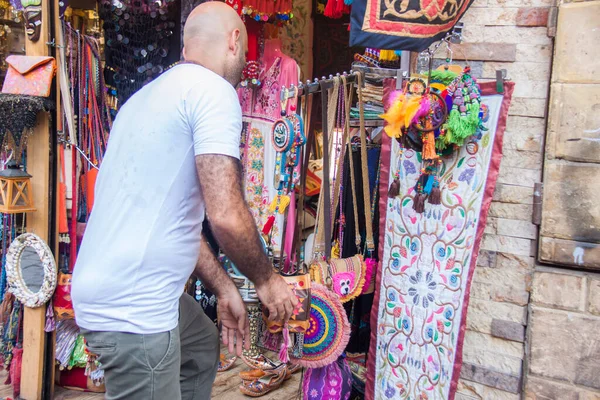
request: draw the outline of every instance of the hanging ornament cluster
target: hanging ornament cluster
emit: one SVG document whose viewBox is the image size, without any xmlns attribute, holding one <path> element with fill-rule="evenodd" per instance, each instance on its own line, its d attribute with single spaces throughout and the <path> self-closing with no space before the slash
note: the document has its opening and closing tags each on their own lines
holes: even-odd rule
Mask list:
<svg viewBox="0 0 600 400">
<path fill-rule="evenodd" d="M 248 61 L 242 72 L 242 80 L 240 83 L 241 86 L 244 87 L 256 88 L 261 86 L 261 82 L 259 78 L 261 69 L 258 61 Z"/>
<path fill-rule="evenodd" d="M 273 1 L 251 0 L 245 0 L 241 13 L 245 18 L 250 18 L 258 22 L 268 22 L 282 25 L 290 21 L 293 17 L 291 0 L 277 0 Z"/>
<path fill-rule="evenodd" d="M 389 136 L 398 140 L 402 145 L 421 153 L 422 167 L 420 176 L 414 188 L 415 194 L 413 205 L 414 210 L 420 213 L 424 211 L 426 201 L 435 205 L 441 203 L 441 190 L 438 172 L 442 157 L 450 155 L 455 148 L 469 142 L 478 141 L 486 129 L 483 124 L 489 116 L 486 106 L 481 103 L 480 89 L 475 78 L 471 76 L 469 66 L 458 75 L 446 69 L 430 71 L 428 80 L 418 77 L 412 78 L 405 84 L 403 89 L 391 94 L 389 110 L 381 116 L 387 123 L 385 131 Z M 400 192 L 400 180 L 397 172 L 389 189 L 389 197 L 396 197 Z"/>
<path fill-rule="evenodd" d="M 279 213 L 283 214 L 290 203 L 290 198 L 289 193 L 293 192 L 299 180 L 299 168 L 301 149 L 306 142 L 302 117 L 296 113 L 298 94 L 298 89 L 293 87 L 291 96 L 288 89 L 284 88 L 281 92 L 281 110 L 282 118 L 274 123 L 272 129 L 272 141 L 276 154 L 274 185 L 278 192 L 269 207 L 270 213 Z M 293 97 L 294 101 L 290 106 L 291 113 L 288 115 L 286 111 L 289 97 Z"/>
</svg>

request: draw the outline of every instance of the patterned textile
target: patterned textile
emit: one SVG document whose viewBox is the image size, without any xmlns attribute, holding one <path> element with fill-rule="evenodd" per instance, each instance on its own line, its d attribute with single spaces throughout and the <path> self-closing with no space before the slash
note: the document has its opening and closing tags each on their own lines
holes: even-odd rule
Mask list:
<svg viewBox="0 0 600 400">
<path fill-rule="evenodd" d="M 312 4 L 312 0 L 295 0 L 293 3 L 293 19 L 291 23 L 283 25 L 280 36 L 282 41 L 282 48 L 283 52 L 291 57 L 300 65 L 302 80 L 306 80 L 313 76 L 312 71 L 313 58 L 312 53 L 312 39 L 310 30 L 312 26 L 311 18 Z"/>
<path fill-rule="evenodd" d="M 352 7 L 351 20 L 350 45 L 399 50 L 422 51 L 434 42 L 443 38 L 445 34 L 453 28 L 474 0 L 355 0 Z"/>
<path fill-rule="evenodd" d="M 260 117 L 275 120 L 280 116 L 280 85 L 278 79 L 280 73 L 281 59 L 279 56 L 268 69 L 263 69 L 260 74 L 260 80 L 262 84 L 257 90 L 250 87 L 242 88 L 238 88 L 238 94 L 242 110 L 242 114 L 245 116 Z"/>
<path fill-rule="evenodd" d="M 427 204 L 424 213 L 418 215 L 412 208 L 415 182 L 419 176 L 420 154 L 408 149 L 401 154 L 397 143 L 385 135 L 382 157 L 381 184 L 380 270 L 377 276 L 374 310 L 371 315 L 372 334 L 368 365 L 367 399 L 453 399 L 462 363 L 462 349 L 471 281 L 498 173 L 502 150 L 502 142 L 510 100 L 514 85 L 507 82 L 504 96 L 496 94 L 495 83 L 482 83 L 482 102 L 489 107 L 489 117 L 484 123 L 488 129 L 479 142 L 470 142 L 450 156 L 443 158 L 440 167 L 442 187 L 442 205 Z M 401 185 L 400 196 L 389 199 L 386 193 L 395 171 L 399 171 Z"/>
<path fill-rule="evenodd" d="M 320 368 L 309 368 L 305 371 L 303 383 L 303 400 L 345 400 L 349 399 L 352 388 L 352 373 L 346 361 L 345 357 L 341 356 L 335 362 Z"/>
<path fill-rule="evenodd" d="M 244 117 L 246 129 L 246 145 L 243 162 L 244 174 L 244 185 L 245 197 L 258 228 L 262 229 L 270 214 L 268 210 L 269 205 L 277 192 L 274 187 L 275 153 L 271 143 L 271 132 L 272 122 L 256 118 Z M 272 232 L 271 244 L 273 249 L 280 250 L 282 229 L 284 222 L 283 214 L 277 214 Z"/>
<path fill-rule="evenodd" d="M 311 368 L 322 367 L 335 361 L 343 352 L 348 342 L 350 333 L 350 326 L 344 309 L 337 296 L 323 285 L 313 283 L 311 290 L 311 307 L 309 319 L 309 329 L 305 332 L 304 337 L 303 358 L 294 360 L 294 362 L 303 366 Z"/>
<path fill-rule="evenodd" d="M 274 177 L 276 153 L 272 145 L 271 130 L 274 122 L 281 117 L 280 94 L 281 87 L 288 86 L 292 83 L 297 83 L 298 73 L 297 64 L 292 58 L 286 56 L 276 57 L 269 67 L 261 71 L 260 78 L 262 86 L 257 89 L 245 88 L 238 89 L 238 94 L 242 110 L 244 125 L 243 140 L 245 144 L 243 151 L 243 161 L 245 189 L 245 196 L 258 228 L 262 229 L 270 214 L 268 208 L 272 200 L 277 193 L 274 184 Z M 277 214 L 272 233 L 271 245 L 275 253 L 279 252 L 284 219 L 282 214 Z"/>
</svg>

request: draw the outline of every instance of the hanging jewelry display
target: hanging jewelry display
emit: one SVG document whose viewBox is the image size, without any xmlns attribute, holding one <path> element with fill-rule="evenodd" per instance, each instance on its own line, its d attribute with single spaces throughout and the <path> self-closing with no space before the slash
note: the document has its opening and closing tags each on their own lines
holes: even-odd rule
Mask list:
<svg viewBox="0 0 600 400">
<path fill-rule="evenodd" d="M 36 124 L 38 113 L 43 111 L 49 113 L 54 110 L 54 103 L 52 99 L 44 97 L 0 93 L 0 145 L 3 148 L 7 146 L 13 149 L 16 154 L 21 154 L 23 149 L 26 147 L 27 138 L 32 132 Z"/>
<path fill-rule="evenodd" d="M 302 117 L 296 113 L 298 89 L 293 87 L 291 96 L 288 89 L 284 88 L 281 92 L 281 108 L 282 118 L 278 120 L 273 124 L 272 131 L 272 143 L 276 153 L 274 181 L 274 185 L 278 192 L 269 207 L 270 213 L 279 213 L 283 214 L 290 202 L 289 194 L 294 190 L 299 177 L 297 169 L 300 159 L 301 148 L 306 142 Z M 290 108 L 293 113 L 289 115 L 286 115 L 288 100 L 290 96 L 294 98 L 294 102 Z"/>
<path fill-rule="evenodd" d="M 169 64 L 179 58 L 179 51 L 170 51 L 178 46 L 173 46 L 174 30 L 176 26 L 174 12 L 176 7 L 172 7 L 175 1 L 169 0 L 154 2 L 148 2 L 140 0 L 101 0 L 99 10 L 100 16 L 103 22 L 106 50 L 106 63 L 105 74 L 106 82 L 113 88 L 118 99 L 118 104 L 122 105 L 129 97 L 147 83 L 155 78 L 168 68 Z"/>
</svg>

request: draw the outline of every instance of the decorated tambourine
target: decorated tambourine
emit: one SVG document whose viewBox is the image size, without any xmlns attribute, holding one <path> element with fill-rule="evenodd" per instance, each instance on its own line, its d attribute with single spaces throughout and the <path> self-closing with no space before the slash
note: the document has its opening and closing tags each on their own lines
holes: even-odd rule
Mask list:
<svg viewBox="0 0 600 400">
<path fill-rule="evenodd" d="M 334 362 L 344 351 L 348 343 L 350 335 L 350 325 L 344 308 L 337 295 L 322 285 L 313 283 L 311 287 L 311 306 L 309 318 L 309 328 L 304 334 L 303 356 L 300 359 L 292 357 L 292 362 L 308 368 L 319 368 Z"/>
<path fill-rule="evenodd" d="M 271 135 L 272 133 L 272 144 L 275 150 L 281 153 L 289 151 L 291 147 L 293 140 L 293 134 L 294 128 L 291 121 L 285 118 L 283 118 L 276 121 L 273 125 Z"/>
</svg>

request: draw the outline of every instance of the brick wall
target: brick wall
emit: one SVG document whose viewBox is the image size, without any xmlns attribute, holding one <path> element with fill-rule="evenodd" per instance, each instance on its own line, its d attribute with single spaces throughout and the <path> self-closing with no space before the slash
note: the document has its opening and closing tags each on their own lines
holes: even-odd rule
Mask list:
<svg viewBox="0 0 600 400">
<path fill-rule="evenodd" d="M 516 83 L 505 135 L 501 169 L 472 285 L 464 348 L 463 366 L 456 399 L 532 399 L 583 400 L 600 399 L 600 274 L 573 272 L 557 268 L 552 269 L 537 265 L 537 228 L 532 222 L 534 184 L 542 180 L 546 115 L 553 51 L 553 27 L 548 27 L 548 21 L 556 10 L 554 0 L 476 0 L 464 17 L 463 43 L 453 54 L 455 60 L 468 60 L 477 78 L 495 79 L 497 69 L 507 69 L 508 77 Z"/>
<path fill-rule="evenodd" d="M 535 260 L 537 229 L 532 223 L 533 185 L 541 181 L 544 140 L 546 125 L 545 117 L 548 95 L 552 56 L 552 38 L 548 36 L 548 16 L 553 4 L 552 0 L 476 0 L 464 17 L 463 43 L 454 52 L 454 59 L 469 60 L 475 74 L 480 78 L 495 79 L 497 69 L 506 69 L 508 78 L 516 83 L 505 134 L 501 169 L 472 285 L 463 356 L 463 365 L 456 400 L 474 399 L 520 399 L 522 395 L 526 355 L 525 336 Z"/>
</svg>

